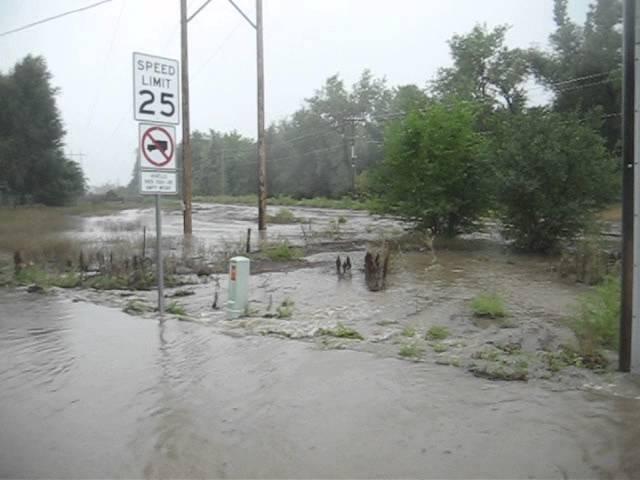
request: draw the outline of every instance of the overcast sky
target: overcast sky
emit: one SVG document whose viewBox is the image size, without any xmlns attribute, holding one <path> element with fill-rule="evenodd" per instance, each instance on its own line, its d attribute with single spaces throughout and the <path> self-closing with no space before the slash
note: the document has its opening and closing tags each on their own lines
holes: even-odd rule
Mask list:
<svg viewBox="0 0 640 480">
<path fill-rule="evenodd" d="M 328 76 L 338 72 L 350 85 L 366 67 L 378 76 L 385 76 L 391 86 L 412 83 L 422 86 L 435 75 L 438 68 L 450 64 L 447 40 L 455 33 L 467 33 L 478 21 L 493 26 L 506 23 L 512 26 L 507 41 L 512 46 L 546 45 L 549 33 L 553 30 L 552 11 L 553 0 L 264 0 L 266 123 L 283 118 L 299 107 L 304 98 L 312 95 Z M 91 185 L 113 182 L 126 183 L 130 177 L 137 140 L 137 129 L 132 110 L 132 52 L 136 51 L 179 59 L 179 0 L 113 0 L 104 5 L 0 38 L 0 70 L 6 73 L 18 61 L 29 53 L 44 56 L 53 75 L 53 84 L 60 88 L 58 103 L 67 131 L 66 152 L 86 154 L 80 160 Z M 190 24 L 191 129 L 235 130 L 252 137 L 256 136 L 256 100 L 255 33 L 226 0 L 213 0 Z M 0 0 L 0 32 L 93 3 L 97 0 Z M 571 15 L 582 24 L 589 0 L 570 0 Z M 235 0 L 254 19 L 254 0 Z M 189 12 L 193 12 L 205 0 L 189 0 Z"/>
</svg>

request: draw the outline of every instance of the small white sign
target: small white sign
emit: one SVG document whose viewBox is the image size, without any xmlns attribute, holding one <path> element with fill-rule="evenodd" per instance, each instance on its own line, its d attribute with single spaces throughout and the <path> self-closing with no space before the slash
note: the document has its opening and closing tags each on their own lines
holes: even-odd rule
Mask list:
<svg viewBox="0 0 640 480">
<path fill-rule="evenodd" d="M 141 123 L 139 126 L 139 142 L 138 146 L 140 151 L 141 169 L 176 170 L 175 156 L 176 150 L 176 136 L 175 127 L 164 125 L 154 125 Z"/>
<path fill-rule="evenodd" d="M 142 170 L 140 173 L 140 179 L 141 183 L 140 190 L 142 194 L 177 194 L 177 172 L 168 172 L 156 170 Z"/>
<path fill-rule="evenodd" d="M 134 94 L 134 120 L 152 122 L 176 124 L 180 124 L 179 109 L 179 64 L 177 60 L 133 52 Z"/>
</svg>

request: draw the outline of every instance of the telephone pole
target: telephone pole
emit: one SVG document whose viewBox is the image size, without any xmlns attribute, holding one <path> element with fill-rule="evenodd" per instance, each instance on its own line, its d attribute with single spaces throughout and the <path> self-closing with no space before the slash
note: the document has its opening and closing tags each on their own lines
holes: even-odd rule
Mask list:
<svg viewBox="0 0 640 480">
<path fill-rule="evenodd" d="M 256 0 L 256 23 L 257 45 L 257 120 L 258 138 L 257 140 L 258 154 L 258 220 L 259 232 L 266 232 L 267 181 L 267 165 L 264 125 L 265 124 L 264 105 L 264 68 L 263 45 L 263 27 L 262 0 Z"/>
<path fill-rule="evenodd" d="M 182 68 L 181 72 L 182 92 L 182 185 L 183 209 L 183 233 L 186 235 L 192 235 L 192 157 L 190 133 L 189 90 L 188 46 L 188 35 L 187 0 L 180 0 L 181 20 L 181 60 Z"/>
</svg>

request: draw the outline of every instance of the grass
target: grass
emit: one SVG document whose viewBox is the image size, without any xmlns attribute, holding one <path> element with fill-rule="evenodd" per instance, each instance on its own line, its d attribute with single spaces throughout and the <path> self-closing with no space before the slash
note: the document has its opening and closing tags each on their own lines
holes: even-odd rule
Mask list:
<svg viewBox="0 0 640 480">
<path fill-rule="evenodd" d="M 596 354 L 602 348 L 615 350 L 618 346 L 620 305 L 620 279 L 609 277 L 600 285 L 580 298 L 577 313 L 572 320 L 571 325 L 579 341 L 581 353 L 588 356 Z"/>
<path fill-rule="evenodd" d="M 449 335 L 449 331 L 447 327 L 435 325 L 429 328 L 426 335 L 426 340 L 442 340 L 446 339 Z"/>
<path fill-rule="evenodd" d="M 420 346 L 415 343 L 409 343 L 411 344 L 406 344 L 401 347 L 398 353 L 400 357 L 417 359 L 417 358 L 421 357 L 424 352 L 424 348 Z"/>
<path fill-rule="evenodd" d="M 478 295 L 472 300 L 471 307 L 474 315 L 482 317 L 501 318 L 506 316 L 506 312 L 503 299 L 496 293 L 490 294 L 482 294 Z"/>
<path fill-rule="evenodd" d="M 187 314 L 185 309 L 182 305 L 175 301 L 168 304 L 165 309 L 166 313 L 167 313 L 180 316 L 186 316 Z"/>
<path fill-rule="evenodd" d="M 286 319 L 291 318 L 294 308 L 294 301 L 288 298 L 284 299 L 276 310 L 276 318 Z"/>
<path fill-rule="evenodd" d="M 317 335 L 324 336 L 330 336 L 340 338 L 355 339 L 360 340 L 364 340 L 364 337 L 356 330 L 352 328 L 346 326 L 341 323 L 338 323 L 335 328 L 329 329 L 322 328 L 317 331 Z"/>
<path fill-rule="evenodd" d="M 402 330 L 401 334 L 406 337 L 414 337 L 416 333 L 415 327 L 407 326 Z"/>
<path fill-rule="evenodd" d="M 313 208 L 347 209 L 358 210 L 368 210 L 370 206 L 369 202 L 352 198 L 347 196 L 335 199 L 331 198 L 321 197 L 306 199 L 297 199 L 287 196 L 268 197 L 268 205 L 308 207 Z M 252 195 L 232 196 L 226 195 L 224 196 L 205 196 L 195 197 L 193 201 L 212 203 L 244 205 L 257 205 L 258 200 L 256 195 Z"/>
<path fill-rule="evenodd" d="M 266 244 L 262 250 L 262 254 L 271 261 L 288 261 L 299 260 L 303 255 L 302 249 L 290 246 L 287 241 L 276 244 Z"/>
<path fill-rule="evenodd" d="M 21 285 L 30 285 L 34 284 L 44 288 L 52 287 L 69 288 L 73 288 L 81 286 L 82 280 L 80 274 L 73 272 L 67 272 L 58 274 L 48 272 L 35 266 L 31 266 L 26 268 L 21 269 L 14 279 L 16 284 Z"/>
</svg>

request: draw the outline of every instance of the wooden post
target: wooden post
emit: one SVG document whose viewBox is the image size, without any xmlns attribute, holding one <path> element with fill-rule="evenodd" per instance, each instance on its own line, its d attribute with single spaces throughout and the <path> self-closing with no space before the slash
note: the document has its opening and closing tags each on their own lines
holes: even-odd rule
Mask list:
<svg viewBox="0 0 640 480">
<path fill-rule="evenodd" d="M 256 24 L 257 46 L 257 78 L 258 142 L 258 218 L 259 232 L 266 232 L 266 213 L 267 191 L 267 164 L 264 125 L 265 124 L 264 103 L 264 68 L 263 45 L 263 27 L 262 0 L 256 0 Z"/>
<path fill-rule="evenodd" d="M 182 194 L 184 207 L 183 214 L 183 233 L 186 235 L 192 235 L 192 155 L 190 137 L 189 85 L 188 49 L 187 0 L 181 0 L 181 68 L 182 96 Z"/>
</svg>

